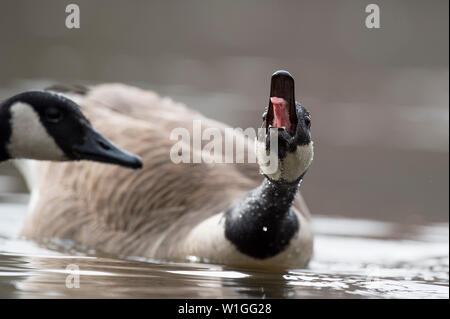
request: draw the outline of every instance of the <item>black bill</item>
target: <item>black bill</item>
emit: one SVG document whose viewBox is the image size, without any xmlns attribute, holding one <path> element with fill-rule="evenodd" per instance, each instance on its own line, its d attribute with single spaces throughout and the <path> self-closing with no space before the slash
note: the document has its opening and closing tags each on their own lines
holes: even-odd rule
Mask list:
<svg viewBox="0 0 450 319">
<path fill-rule="evenodd" d="M 80 160 L 89 160 L 106 163 L 114 164 L 129 168 L 136 169 L 142 168 L 143 165 L 140 157 L 120 149 L 111 142 L 105 137 L 93 128 L 89 127 L 86 132 L 86 136 L 82 144 L 73 146 L 72 150 L 75 156 Z"/>
</svg>

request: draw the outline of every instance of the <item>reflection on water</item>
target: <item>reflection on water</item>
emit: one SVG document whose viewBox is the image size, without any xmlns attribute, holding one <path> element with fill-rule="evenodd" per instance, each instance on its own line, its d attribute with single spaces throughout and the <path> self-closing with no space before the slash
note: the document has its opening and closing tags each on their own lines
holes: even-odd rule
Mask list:
<svg viewBox="0 0 450 319">
<path fill-rule="evenodd" d="M 292 298 L 448 298 L 449 261 L 448 224 L 439 224 L 424 226 L 402 226 L 392 223 L 324 217 L 314 217 L 314 227 L 316 232 L 315 255 L 308 269 L 266 270 L 240 269 L 217 265 L 186 263 L 171 263 L 135 258 L 122 259 L 111 256 L 104 256 L 86 248 L 76 246 L 69 242 L 51 242 L 45 247 L 39 246 L 33 242 L 19 238 L 18 233 L 26 211 L 26 204 L 0 204 L 0 298 L 48 298 L 55 297 L 88 298 Z M 80 272 L 80 288 L 66 288 L 66 279 L 71 273 L 67 265 L 78 265 Z"/>
<path fill-rule="evenodd" d="M 280 68 L 286 68 L 296 76 L 297 97 L 312 113 L 316 154 L 312 169 L 302 190 L 313 213 L 316 236 L 314 259 L 307 270 L 259 271 L 200 264 L 175 264 L 137 259 L 127 260 L 106 256 L 66 242 L 50 242 L 45 248 L 18 237 L 27 201 L 23 183 L 12 177 L 12 171 L 0 164 L 0 297 L 292 297 L 378 298 L 391 297 L 423 298 L 448 296 L 449 255 L 448 250 L 448 44 L 447 40 L 448 2 L 405 6 L 407 1 L 386 4 L 392 14 L 385 16 L 386 31 L 369 36 L 361 21 L 364 4 L 329 2 L 325 11 L 322 3 L 297 1 L 282 5 L 270 0 L 257 6 L 252 2 L 242 2 L 238 7 L 223 1 L 207 7 L 200 2 L 174 6 L 168 2 L 137 2 L 133 5 L 104 5 L 105 1 L 84 2 L 84 12 L 101 12 L 92 28 L 81 28 L 75 37 L 62 26 L 54 0 L 38 6 L 17 5 L 18 1 L 1 3 L 4 14 L 0 22 L 15 28 L 0 28 L 0 37 L 13 45 L 3 46 L 0 55 L 5 60 L 0 73 L 0 96 L 4 98 L 28 89 L 39 89 L 58 82 L 88 85 L 92 81 L 104 82 L 119 81 L 158 91 L 232 127 L 260 127 L 262 110 L 267 106 L 268 75 Z M 80 289 L 65 288 L 66 268 L 68 264 L 77 264 L 81 271 Z M 344 219 L 317 216 L 316 212 L 387 221 Z M 268 39 L 277 39 L 277 43 L 289 43 L 289 51 L 267 44 Z M 117 20 L 134 21 L 125 28 Z M 278 15 L 277 24 L 266 23 Z M 427 221 L 447 222 L 443 224 L 426 224 Z M 33 59 L 28 56 L 32 45 Z M 45 75 L 48 79 L 35 79 Z"/>
</svg>

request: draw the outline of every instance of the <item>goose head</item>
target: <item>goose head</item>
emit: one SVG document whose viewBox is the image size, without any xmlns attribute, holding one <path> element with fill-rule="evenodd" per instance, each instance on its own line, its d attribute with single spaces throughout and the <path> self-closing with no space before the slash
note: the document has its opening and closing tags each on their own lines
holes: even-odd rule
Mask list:
<svg viewBox="0 0 450 319">
<path fill-rule="evenodd" d="M 78 105 L 71 100 L 61 95 L 46 91 L 29 91 L 13 96 L 0 104 L 0 161 L 18 158 L 58 161 L 69 161 L 88 160 L 113 164 L 135 169 L 142 167 L 141 158 L 120 149 L 95 129 L 81 111 Z"/>
<path fill-rule="evenodd" d="M 294 79 L 290 73 L 286 71 L 281 70 L 276 72 L 272 75 L 269 105 L 263 116 L 263 120 L 264 136 L 256 141 L 256 151 L 258 163 L 263 174 L 270 180 L 274 182 L 283 182 L 292 183 L 300 180 L 306 172 L 310 165 L 313 159 L 313 144 L 310 131 L 311 123 L 311 116 L 307 109 L 295 100 L 295 94 Z"/>
</svg>

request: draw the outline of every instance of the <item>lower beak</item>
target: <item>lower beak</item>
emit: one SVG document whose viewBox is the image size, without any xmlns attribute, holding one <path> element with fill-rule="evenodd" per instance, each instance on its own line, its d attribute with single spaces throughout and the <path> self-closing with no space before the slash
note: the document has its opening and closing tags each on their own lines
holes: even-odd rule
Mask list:
<svg viewBox="0 0 450 319">
<path fill-rule="evenodd" d="M 81 160 L 89 160 L 106 163 L 114 164 L 129 168 L 136 169 L 142 168 L 143 165 L 140 157 L 120 149 L 105 137 L 93 128 L 88 126 L 85 141 L 80 145 L 75 145 L 72 149 L 76 157 Z"/>
</svg>

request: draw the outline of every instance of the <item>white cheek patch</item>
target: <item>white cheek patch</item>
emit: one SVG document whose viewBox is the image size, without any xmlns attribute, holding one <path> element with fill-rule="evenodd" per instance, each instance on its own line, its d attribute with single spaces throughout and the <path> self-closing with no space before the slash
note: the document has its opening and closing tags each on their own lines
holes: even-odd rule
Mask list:
<svg viewBox="0 0 450 319">
<path fill-rule="evenodd" d="M 21 102 L 17 102 L 11 106 L 10 110 L 11 114 L 11 118 L 10 120 L 12 131 L 8 147 L 8 151 L 12 158 L 25 158 L 43 160 L 54 160 L 59 161 L 67 159 L 64 153 L 57 145 L 52 137 L 47 132 L 40 121 L 39 116 L 29 104 Z"/>
<path fill-rule="evenodd" d="M 276 156 L 271 156 L 267 154 L 266 143 L 262 141 L 255 139 L 255 151 L 258 164 L 262 173 L 269 177 L 273 180 L 279 180 L 281 175 L 280 164 L 277 154 L 273 153 Z M 272 160 L 278 161 L 272 164 Z"/>
<path fill-rule="evenodd" d="M 278 161 L 277 169 L 275 172 L 271 171 L 266 171 L 267 166 L 263 165 L 263 163 L 258 159 L 263 157 L 263 154 L 266 154 L 266 147 L 265 142 L 256 141 L 255 145 L 256 149 L 256 152 L 261 171 L 272 180 L 279 180 L 282 178 L 288 182 L 292 182 L 298 179 L 306 170 L 310 165 L 313 159 L 314 154 L 312 141 L 306 145 L 297 146 L 296 150 L 293 152 L 288 152 L 285 158 Z"/>
</svg>

